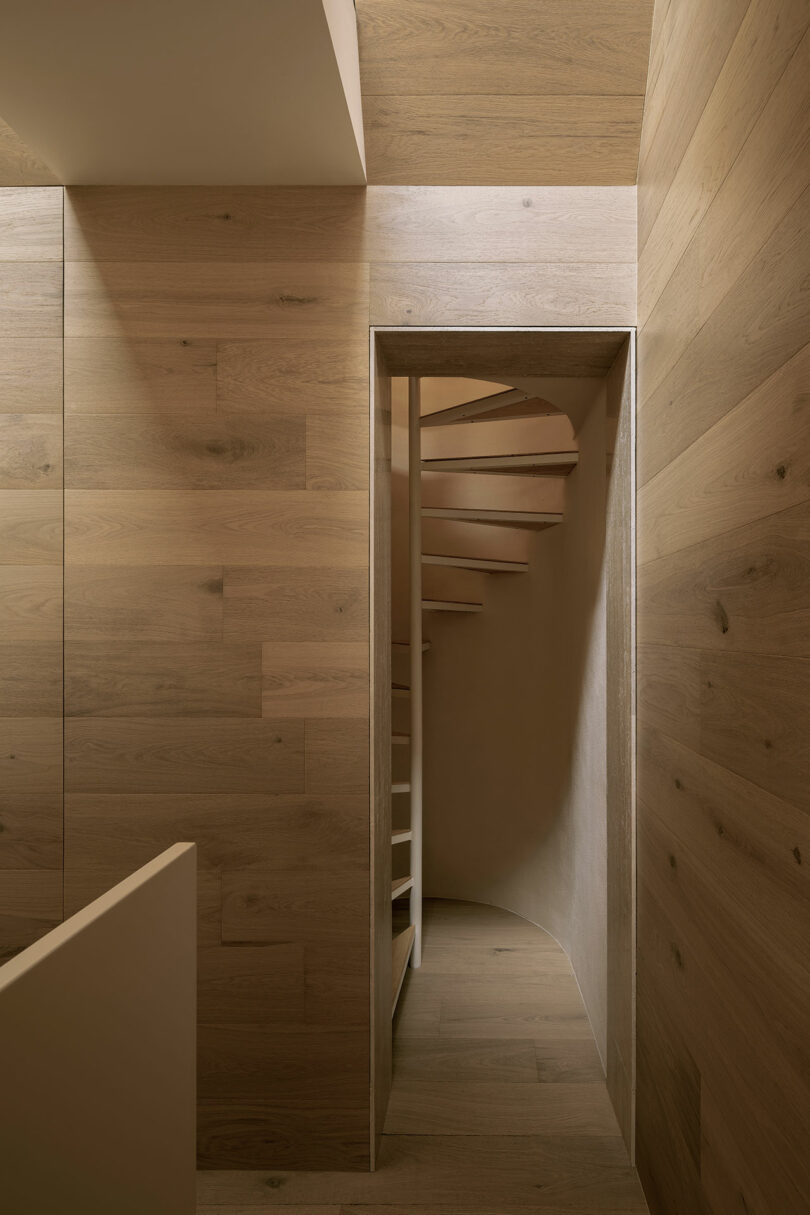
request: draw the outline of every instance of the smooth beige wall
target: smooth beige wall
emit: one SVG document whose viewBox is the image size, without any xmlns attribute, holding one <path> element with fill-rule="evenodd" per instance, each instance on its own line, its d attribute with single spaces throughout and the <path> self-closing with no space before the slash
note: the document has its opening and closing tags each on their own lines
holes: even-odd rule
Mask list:
<svg viewBox="0 0 810 1215">
<path fill-rule="evenodd" d="M 192 1215 L 195 1209 L 196 923 L 196 848 L 178 843 L 0 968 L 0 1040 L 2 1044 L 0 1106 L 0 1168 L 3 1215 L 57 1212 L 67 1215 Z"/>
</svg>

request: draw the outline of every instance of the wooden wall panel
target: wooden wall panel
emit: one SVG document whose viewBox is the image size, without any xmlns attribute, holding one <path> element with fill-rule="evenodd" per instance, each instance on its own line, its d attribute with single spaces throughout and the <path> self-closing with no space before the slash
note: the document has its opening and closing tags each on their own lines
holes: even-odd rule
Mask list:
<svg viewBox="0 0 810 1215">
<path fill-rule="evenodd" d="M 51 186 L 59 184 L 57 176 L 34 156 L 12 128 L 0 119 L 0 187 L 41 186 Z"/>
<path fill-rule="evenodd" d="M 0 790 L 0 960 L 12 955 L 51 929 L 62 918 L 62 463 L 62 192 L 60 188 L 0 188 Z M 4 147 L 0 131 L 0 166 Z"/>
<path fill-rule="evenodd" d="M 369 324 L 386 320 L 384 297 L 368 290 L 396 268 L 397 300 L 422 297 L 410 323 L 457 312 L 497 326 L 512 307 L 525 323 L 631 323 L 635 304 L 634 191 L 624 189 L 392 189 L 75 189 L 68 193 L 65 343 L 66 900 L 72 910 L 176 838 L 199 842 L 201 1158 L 210 1167 L 368 1168 L 371 1100 L 385 1113 L 385 1058 L 370 1094 L 369 901 L 374 897 L 379 925 L 390 912 L 386 803 L 387 602 L 369 587 Z M 61 549 L 61 532 L 26 500 L 26 509 L 1 517 L 0 545 L 15 553 L 26 540 L 37 552 L 9 584 L 6 614 L 17 622 L 28 603 L 32 643 L 52 641 L 52 588 L 28 573 Z M 44 856 L 49 802 L 41 802 L 29 841 L 14 828 L 13 856 Z M 372 609 L 379 679 L 373 693 L 378 744 L 371 762 L 369 647 Z M 383 436 L 374 471 L 378 522 L 383 520 L 387 451 Z M 448 259 L 464 260 L 455 285 L 433 301 L 433 286 L 448 277 Z M 36 493 L 36 502 L 61 504 L 62 489 L 0 489 L 0 494 Z M 370 881 L 370 784 L 374 779 L 375 870 Z M 391 997 L 384 955 L 374 952 L 384 1003 Z M 376 1009 L 377 1033 L 389 1031 L 391 1010 Z M 251 1079 L 245 1066 L 255 1048 L 261 1073 Z M 378 562 L 386 560 L 383 527 L 375 538 Z M 508 276 L 503 292 L 489 294 L 487 284 Z M 37 412 L 33 393 L 16 413 Z M 8 376 L 21 379 L 16 352 Z"/>
<path fill-rule="evenodd" d="M 807 472 L 808 202 L 810 198 L 808 11 L 805 3 L 688 0 L 657 6 L 639 180 L 639 611 L 639 682 L 638 1163 L 653 1215 L 724 1215 L 731 1210 L 804 1210 L 810 1200 L 806 1144 L 810 1129 L 806 1052 L 810 975 L 806 963 L 807 849 L 808 572 L 810 483 Z"/>
<path fill-rule="evenodd" d="M 345 257 L 340 229 L 330 233 L 330 207 L 310 209 L 323 225 L 316 258 L 300 256 L 292 239 L 270 259 L 248 252 L 245 232 L 221 259 L 214 239 L 201 240 L 191 260 L 178 262 L 185 218 L 200 203 L 194 192 L 176 191 L 146 260 L 139 259 L 138 234 L 148 232 L 149 203 L 166 203 L 167 191 L 125 192 L 81 190 L 69 197 L 66 314 L 66 677 L 67 892 L 70 903 L 87 897 L 101 876 L 180 834 L 201 840 L 200 1153 L 208 1165 L 360 1168 L 368 1166 L 368 479 L 358 475 L 356 446 L 367 452 L 368 263 Z M 272 204 L 274 191 L 233 191 L 230 209 L 253 199 L 252 230 L 263 231 L 263 200 Z M 329 1083 L 317 1101 L 310 1090 L 316 1057 L 326 1076 L 343 1066 L 353 1083 Z M 328 979 L 339 958 L 345 966 L 346 999 L 337 1007 Z M 273 985 L 281 946 L 287 950 L 280 980 L 291 1002 L 261 998 Z M 347 1035 L 366 1050 L 354 1053 L 342 1065 L 341 1040 Z M 353 441 L 329 446 L 342 425 Z"/>
<path fill-rule="evenodd" d="M 530 0 L 504 0 L 495 7 L 486 0 L 412 0 L 404 6 L 395 0 L 362 0 L 357 4 L 368 180 L 378 183 L 415 183 L 424 185 L 519 184 L 528 181 L 550 185 L 631 183 L 635 181 L 652 7 L 650 0 L 579 0 L 538 4 Z"/>
</svg>

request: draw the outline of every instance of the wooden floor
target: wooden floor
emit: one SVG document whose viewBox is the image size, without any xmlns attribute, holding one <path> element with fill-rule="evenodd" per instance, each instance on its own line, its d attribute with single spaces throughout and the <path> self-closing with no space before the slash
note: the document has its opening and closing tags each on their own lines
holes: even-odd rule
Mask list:
<svg viewBox="0 0 810 1215">
<path fill-rule="evenodd" d="M 515 1215 L 645 1215 L 647 1210 L 636 1174 L 628 1164 L 579 992 L 565 953 L 547 933 L 506 912 L 472 903 L 437 900 L 426 902 L 423 966 L 407 974 L 395 1022 L 394 1083 L 377 1173 L 201 1172 L 198 1211 L 225 1215 L 350 1215 L 498 1215 L 511 1211 Z"/>
</svg>

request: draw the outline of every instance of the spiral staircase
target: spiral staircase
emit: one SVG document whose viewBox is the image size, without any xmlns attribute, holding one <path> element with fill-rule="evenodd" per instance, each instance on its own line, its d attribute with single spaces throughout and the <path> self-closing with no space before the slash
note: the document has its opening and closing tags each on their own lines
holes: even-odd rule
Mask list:
<svg viewBox="0 0 810 1215">
<path fill-rule="evenodd" d="M 409 748 L 409 778 L 392 783 L 392 796 L 410 798 L 408 822 L 392 830 L 392 849 L 409 847 L 409 863 L 403 867 L 394 856 L 393 871 L 403 874 L 392 879 L 393 924 L 392 963 L 392 1016 L 410 963 L 414 967 L 421 965 L 422 831 L 422 662 L 432 643 L 422 635 L 425 614 L 444 613 L 458 616 L 486 611 L 486 590 L 475 600 L 425 595 L 422 588 L 424 572 L 437 569 L 471 571 L 484 577 L 526 574 L 530 569 L 529 560 L 510 560 L 488 551 L 491 526 L 536 531 L 559 526 L 564 518 L 562 510 L 516 510 L 491 508 L 491 497 L 479 489 L 485 477 L 566 478 L 576 468 L 579 456 L 574 439 L 562 450 L 553 449 L 560 427 L 551 420 L 566 412 L 540 394 L 545 381 L 527 382 L 424 413 L 420 380 L 409 380 L 409 500 L 410 636 L 394 642 L 394 651 L 408 656 L 409 680 L 392 683 L 392 702 L 407 702 L 410 730 L 392 733 L 392 748 Z M 422 455 L 422 431 L 465 426 L 531 420 L 532 451 L 510 451 L 511 428 L 504 427 L 502 440 L 489 427 L 486 433 L 495 435 L 486 454 L 456 454 L 424 459 Z M 422 534 L 422 520 L 444 520 L 470 529 L 471 542 L 440 547 L 465 549 L 465 553 L 425 551 Z M 458 495 L 465 505 L 423 505 L 423 475 L 427 473 L 451 474 L 466 491 Z M 456 450 L 468 447 L 460 430 Z M 478 496 L 482 499 L 481 507 L 468 504 Z M 443 443 L 453 449 L 455 435 Z"/>
</svg>

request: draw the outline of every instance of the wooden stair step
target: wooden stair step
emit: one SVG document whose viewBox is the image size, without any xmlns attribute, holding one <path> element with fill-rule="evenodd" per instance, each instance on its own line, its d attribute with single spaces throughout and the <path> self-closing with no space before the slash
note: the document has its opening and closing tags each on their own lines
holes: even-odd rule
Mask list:
<svg viewBox="0 0 810 1215">
<path fill-rule="evenodd" d="M 534 476 L 564 476 L 570 474 L 578 463 L 578 451 L 560 451 L 556 452 L 494 456 L 444 458 L 423 460 L 421 466 L 426 471 L 458 472 L 505 475 Z"/>
<path fill-rule="evenodd" d="M 430 518 L 538 530 L 559 524 L 563 521 L 563 513 L 490 510 L 481 510 L 465 508 L 445 508 L 425 507 L 421 513 L 423 518 Z"/>
<path fill-rule="evenodd" d="M 392 794 L 405 794 L 410 793 L 410 782 L 396 782 L 392 784 Z"/>
<path fill-rule="evenodd" d="M 422 599 L 422 610 L 427 611 L 479 612 L 483 610 L 483 603 L 452 601 L 430 600 Z"/>
<path fill-rule="evenodd" d="M 532 397 L 526 392 L 519 389 L 511 389 L 425 415 L 420 420 L 421 429 L 470 422 L 492 421 L 557 415 L 560 411 L 553 404 L 539 397 Z"/>
<path fill-rule="evenodd" d="M 493 573 L 502 572 L 528 572 L 530 564 L 522 562 L 514 562 L 494 559 L 462 557 L 434 554 L 422 554 L 422 564 L 427 565 L 474 570 Z"/>
<path fill-rule="evenodd" d="M 392 1018 L 394 1014 L 407 969 L 415 938 L 415 926 L 411 925 L 406 929 L 395 936 L 392 941 Z"/>
<path fill-rule="evenodd" d="M 392 745 L 408 745 L 410 742 L 410 735 L 398 733 L 392 735 Z"/>
<path fill-rule="evenodd" d="M 393 649 L 400 651 L 406 651 L 410 649 L 410 643 L 403 641 L 394 641 L 391 643 Z M 431 641 L 423 641 L 422 646 L 422 652 L 428 652 L 431 647 Z"/>
<path fill-rule="evenodd" d="M 408 876 L 392 880 L 391 891 L 391 898 L 393 900 L 401 896 L 411 889 L 413 885 L 413 880 L 411 876 Z"/>
<path fill-rule="evenodd" d="M 393 684 L 392 687 L 392 697 L 397 698 L 406 698 L 410 697 L 410 689 L 407 685 Z"/>
<path fill-rule="evenodd" d="M 412 840 L 412 830 L 408 828 L 404 829 L 397 829 L 392 831 L 392 846 L 401 843 L 407 842 Z"/>
</svg>

